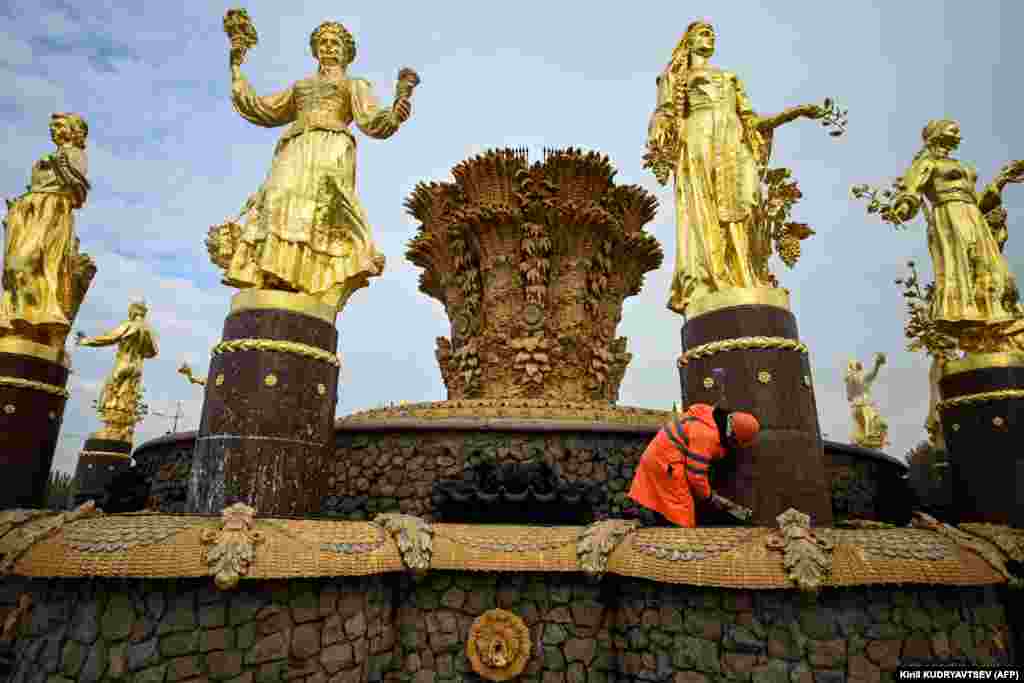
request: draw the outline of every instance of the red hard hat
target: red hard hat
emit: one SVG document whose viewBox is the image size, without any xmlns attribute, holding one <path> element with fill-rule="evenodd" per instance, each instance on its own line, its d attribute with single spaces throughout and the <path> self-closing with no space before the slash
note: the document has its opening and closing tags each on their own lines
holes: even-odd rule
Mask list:
<svg viewBox="0 0 1024 683">
<path fill-rule="evenodd" d="M 760 429 L 760 425 L 757 419 L 752 415 L 748 413 L 738 412 L 728 414 L 727 427 L 728 434 L 734 437 L 740 446 L 745 447 L 751 445 Z"/>
</svg>

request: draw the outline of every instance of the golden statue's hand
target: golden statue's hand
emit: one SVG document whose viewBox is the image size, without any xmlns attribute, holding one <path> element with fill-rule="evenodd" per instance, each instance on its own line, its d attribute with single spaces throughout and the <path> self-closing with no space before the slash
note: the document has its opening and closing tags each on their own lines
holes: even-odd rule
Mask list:
<svg viewBox="0 0 1024 683">
<path fill-rule="evenodd" d="M 891 210 L 891 215 L 902 223 L 906 222 L 910 219 L 913 210 L 911 204 L 905 201 L 901 201 L 894 205 Z"/>
<path fill-rule="evenodd" d="M 84 339 L 86 339 L 86 335 L 80 331 L 75 332 L 75 345 L 77 346 L 81 345 Z"/>
<path fill-rule="evenodd" d="M 1007 163 L 996 177 L 995 181 L 1000 191 L 1006 184 L 1015 183 L 1020 183 L 1024 182 L 1024 160 L 1017 160 Z"/>
<path fill-rule="evenodd" d="M 399 99 L 394 104 L 392 108 L 399 122 L 404 122 L 410 118 L 412 109 L 411 102 L 407 99 Z"/>
<path fill-rule="evenodd" d="M 239 46 L 233 46 L 230 48 L 229 57 L 229 62 L 232 67 L 238 67 L 245 61 L 246 53 L 246 48 Z"/>
<path fill-rule="evenodd" d="M 801 116 L 812 119 L 820 119 L 824 117 L 826 113 L 825 107 L 815 104 L 810 104 L 804 105 L 798 108 Z"/>
<path fill-rule="evenodd" d="M 670 173 L 669 169 L 667 167 L 659 165 L 653 169 L 654 174 L 657 181 L 660 185 L 664 186 L 668 184 Z"/>
</svg>

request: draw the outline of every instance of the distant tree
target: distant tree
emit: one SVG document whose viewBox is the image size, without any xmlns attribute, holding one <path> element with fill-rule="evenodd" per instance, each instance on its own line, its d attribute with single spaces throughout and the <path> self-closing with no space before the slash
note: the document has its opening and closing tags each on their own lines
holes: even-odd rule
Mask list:
<svg viewBox="0 0 1024 683">
<path fill-rule="evenodd" d="M 45 508 L 53 510 L 63 510 L 67 508 L 73 482 L 73 476 L 66 472 L 59 470 L 53 470 L 48 481 L 46 493 Z"/>
</svg>

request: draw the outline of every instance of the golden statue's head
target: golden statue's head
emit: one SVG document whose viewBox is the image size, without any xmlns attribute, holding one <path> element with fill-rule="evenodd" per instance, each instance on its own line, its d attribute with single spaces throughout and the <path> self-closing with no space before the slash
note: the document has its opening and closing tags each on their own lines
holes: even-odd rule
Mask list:
<svg viewBox="0 0 1024 683">
<path fill-rule="evenodd" d="M 671 64 L 674 65 L 682 59 L 684 69 L 690 65 L 690 53 L 695 52 L 709 58 L 714 52 L 716 35 L 713 25 L 703 20 L 698 20 L 690 24 L 674 50 L 672 55 Z"/>
<path fill-rule="evenodd" d="M 310 46 L 314 57 L 321 63 L 337 63 L 343 68 L 347 67 L 354 59 L 356 55 L 356 45 L 354 39 L 348 30 L 341 23 L 330 21 L 323 23 L 314 30 L 310 37 Z"/>
<path fill-rule="evenodd" d="M 50 125 L 51 136 L 55 144 L 59 145 L 66 141 L 81 149 L 85 148 L 88 132 L 88 126 L 82 117 L 74 113 L 59 112 L 51 114 Z"/>
<path fill-rule="evenodd" d="M 148 308 L 144 301 L 137 301 L 130 304 L 128 311 L 129 319 L 144 318 L 148 312 Z"/>
<path fill-rule="evenodd" d="M 922 130 L 922 139 L 926 150 L 944 155 L 959 146 L 961 139 L 960 126 L 957 121 L 949 119 L 936 119 L 929 122 Z"/>
</svg>

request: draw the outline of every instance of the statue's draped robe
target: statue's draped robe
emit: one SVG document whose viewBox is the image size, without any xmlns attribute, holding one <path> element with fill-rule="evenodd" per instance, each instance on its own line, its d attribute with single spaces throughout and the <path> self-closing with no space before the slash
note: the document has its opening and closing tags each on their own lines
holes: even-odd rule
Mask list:
<svg viewBox="0 0 1024 683">
<path fill-rule="evenodd" d="M 257 96 L 248 82 L 241 78 L 233 83 L 232 102 L 240 115 L 254 124 L 269 127 L 291 124 L 278 141 L 269 175 L 245 212 L 240 244 L 227 269 L 225 283 L 236 287 L 285 288 L 318 297 L 331 305 L 341 305 L 353 291 L 366 285 L 369 277 L 381 274 L 385 259 L 376 248 L 364 209 L 356 196 L 356 140 L 348 128 L 353 121 L 368 136 L 385 139 L 393 134 L 400 125 L 390 109 L 379 107 L 367 80 L 319 74 L 300 81 L 280 94 L 264 97 Z"/>
<path fill-rule="evenodd" d="M 978 175 L 972 166 L 953 159 L 939 159 L 923 155 L 916 159 L 902 181 L 902 190 L 895 201 L 908 203 L 915 212 L 925 197 L 932 206 L 928 229 L 928 241 L 934 269 L 936 287 L 930 315 L 942 327 L 1009 321 L 1019 317 L 1015 282 L 997 242 L 981 210 L 975 188 Z"/>
<path fill-rule="evenodd" d="M 11 329 L 19 325 L 36 326 L 48 325 L 67 332 L 74 306 L 73 262 L 76 252 L 73 211 L 84 204 L 89 188 L 87 180 L 87 159 L 84 150 L 74 147 L 66 147 L 33 165 L 29 190 L 10 204 L 5 222 L 3 273 L 3 294 L 0 300 L 0 329 Z"/>
<path fill-rule="evenodd" d="M 754 212 L 760 201 L 760 176 L 768 149 L 752 125 L 755 115 L 740 80 L 733 73 L 708 66 L 700 69 L 666 69 L 658 79 L 658 107 L 652 121 L 652 134 L 661 126 L 673 127 L 679 144 L 675 170 L 675 186 L 677 235 L 675 268 L 668 307 L 681 313 L 691 301 L 720 290 L 769 286 L 766 267 L 771 241 L 757 227 Z"/>
<path fill-rule="evenodd" d="M 139 395 L 144 360 L 155 357 L 159 351 L 155 333 L 144 320 L 129 320 L 120 324 L 113 330 L 106 334 L 84 339 L 80 343 L 85 346 L 101 347 L 117 344 L 118 348 L 114 367 L 104 385 L 97 402 L 97 408 L 101 411 L 113 410 L 128 413 L 134 413 L 136 400 Z"/>
</svg>

